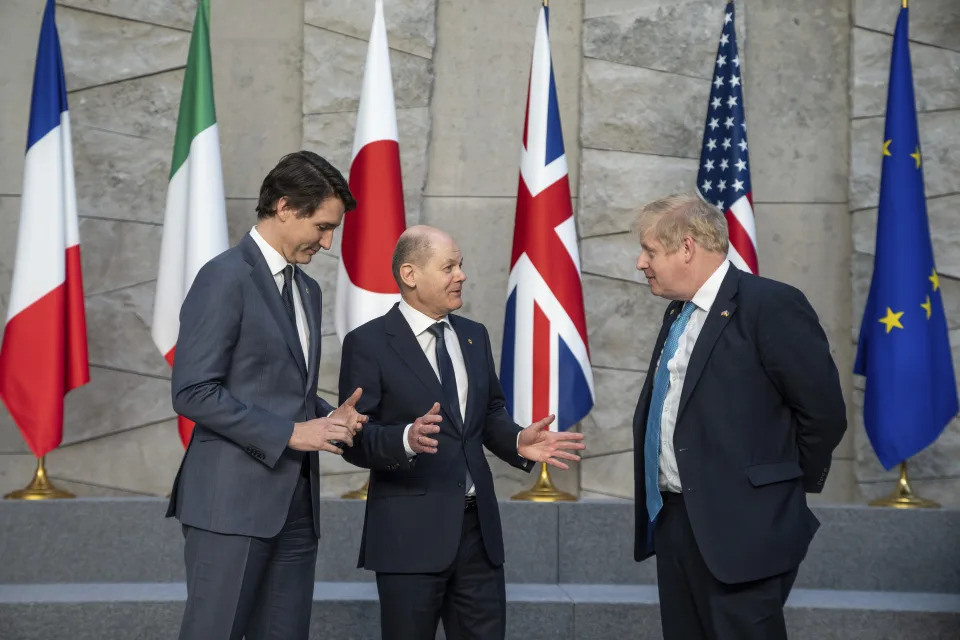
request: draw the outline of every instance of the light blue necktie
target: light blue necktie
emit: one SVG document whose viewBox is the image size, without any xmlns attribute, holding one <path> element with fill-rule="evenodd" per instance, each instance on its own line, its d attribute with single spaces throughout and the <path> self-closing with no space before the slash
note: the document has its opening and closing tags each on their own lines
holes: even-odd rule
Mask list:
<svg viewBox="0 0 960 640">
<path fill-rule="evenodd" d="M 662 498 L 658 485 L 658 467 L 661 439 L 661 419 L 666 397 L 670 386 L 670 375 L 668 369 L 668 364 L 675 354 L 682 334 L 696 306 L 691 302 L 686 302 L 679 315 L 670 328 L 660 356 L 659 364 L 655 373 L 644 443 L 644 467 L 646 502 L 650 522 L 653 522 L 662 507 Z"/>
</svg>

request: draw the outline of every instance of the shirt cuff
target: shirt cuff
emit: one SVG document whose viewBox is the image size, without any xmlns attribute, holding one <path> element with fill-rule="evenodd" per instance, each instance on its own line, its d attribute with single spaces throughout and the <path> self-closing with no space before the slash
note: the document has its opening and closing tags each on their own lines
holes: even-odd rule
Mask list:
<svg viewBox="0 0 960 640">
<path fill-rule="evenodd" d="M 417 456 L 416 452 L 414 452 L 409 443 L 408 436 L 409 431 L 412 426 L 412 422 L 405 427 L 402 438 L 404 449 L 409 460 Z"/>
<path fill-rule="evenodd" d="M 522 435 L 522 430 L 517 433 L 516 443 L 516 447 L 518 454 L 518 455 L 521 459 L 528 460 L 519 454 L 519 440 L 521 433 Z"/>
</svg>

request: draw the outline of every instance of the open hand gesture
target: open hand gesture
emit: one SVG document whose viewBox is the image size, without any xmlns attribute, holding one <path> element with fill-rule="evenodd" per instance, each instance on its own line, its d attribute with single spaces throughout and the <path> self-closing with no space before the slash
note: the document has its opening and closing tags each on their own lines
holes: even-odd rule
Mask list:
<svg viewBox="0 0 960 640">
<path fill-rule="evenodd" d="M 518 442 L 518 453 L 524 458 L 537 462 L 542 462 L 563 470 L 569 470 L 568 465 L 560 460 L 580 461 L 580 457 L 570 451 L 585 450 L 584 435 L 567 431 L 563 432 L 554 432 L 549 430 L 549 426 L 555 419 L 555 415 L 550 415 L 545 418 L 527 427 L 521 432 Z"/>
</svg>

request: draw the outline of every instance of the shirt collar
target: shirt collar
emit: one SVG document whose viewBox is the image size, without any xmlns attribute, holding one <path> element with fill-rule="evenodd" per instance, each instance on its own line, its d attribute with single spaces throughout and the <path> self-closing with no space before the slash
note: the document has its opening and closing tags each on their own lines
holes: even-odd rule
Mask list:
<svg viewBox="0 0 960 640">
<path fill-rule="evenodd" d="M 725 260 L 705 282 L 693 297 L 691 301 L 700 309 L 706 312 L 709 312 L 716 299 L 720 288 L 730 266 L 729 260 Z"/>
<path fill-rule="evenodd" d="M 418 336 L 438 322 L 442 322 L 450 327 L 448 316 L 444 316 L 441 320 L 435 320 L 413 307 L 403 299 L 401 298 L 399 305 L 399 310 L 411 328 L 415 336 Z"/>
<path fill-rule="evenodd" d="M 259 233 L 255 225 L 250 231 L 250 235 L 259 247 L 269 269 L 272 275 L 276 276 L 281 273 L 288 264 L 285 258 L 264 239 Z"/>
</svg>

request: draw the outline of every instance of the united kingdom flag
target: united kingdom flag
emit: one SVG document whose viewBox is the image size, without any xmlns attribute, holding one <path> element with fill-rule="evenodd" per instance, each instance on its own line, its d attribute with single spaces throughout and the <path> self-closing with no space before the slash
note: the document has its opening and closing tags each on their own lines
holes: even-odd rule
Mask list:
<svg viewBox="0 0 960 640">
<path fill-rule="evenodd" d="M 734 4 L 731 0 L 727 6 L 714 69 L 714 75 L 707 112 L 697 183 L 698 191 L 703 199 L 715 205 L 726 214 L 730 244 L 728 259 L 740 269 L 756 274 L 758 270 L 756 234 L 753 209 L 742 85 L 741 63 L 737 47 L 734 16 Z"/>
<path fill-rule="evenodd" d="M 588 414 L 594 403 L 594 388 L 589 353 L 577 241 L 550 49 L 548 29 L 548 8 L 544 6 L 539 14 L 529 82 L 507 303 L 500 376 L 508 407 L 517 423 L 527 425 L 550 414 L 558 416 L 551 429 L 567 430 Z"/>
</svg>

